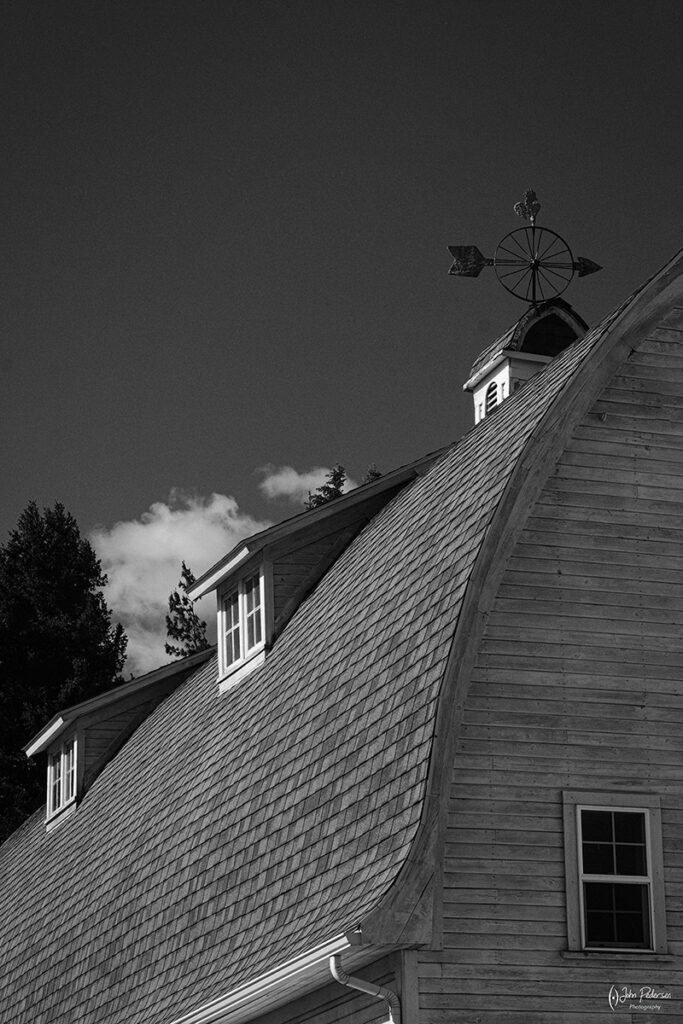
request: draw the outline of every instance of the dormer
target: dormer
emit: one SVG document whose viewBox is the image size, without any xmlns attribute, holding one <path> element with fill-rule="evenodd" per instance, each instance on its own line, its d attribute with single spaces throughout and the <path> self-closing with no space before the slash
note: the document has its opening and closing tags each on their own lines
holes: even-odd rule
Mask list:
<svg viewBox="0 0 683 1024">
<path fill-rule="evenodd" d="M 193 672 L 212 656 L 214 648 L 208 649 L 162 667 L 56 714 L 23 750 L 29 758 L 43 753 L 47 755 L 47 786 L 46 819 L 49 830 L 73 812 L 91 784 L 141 723 L 165 697 L 180 685 Z"/>
<path fill-rule="evenodd" d="M 531 307 L 507 332 L 478 356 L 471 369 L 469 378 L 463 389 L 473 393 L 475 424 L 493 412 L 497 406 L 571 344 L 586 333 L 587 325 L 566 302 L 558 297 Z"/>
<path fill-rule="evenodd" d="M 261 532 L 238 545 L 198 579 L 187 594 L 193 601 L 214 590 L 217 596 L 218 678 L 221 691 L 229 689 L 264 662 L 270 650 L 298 607 L 361 529 L 402 489 L 427 470 L 439 455 L 439 451 L 357 488 L 329 502 Z"/>
</svg>

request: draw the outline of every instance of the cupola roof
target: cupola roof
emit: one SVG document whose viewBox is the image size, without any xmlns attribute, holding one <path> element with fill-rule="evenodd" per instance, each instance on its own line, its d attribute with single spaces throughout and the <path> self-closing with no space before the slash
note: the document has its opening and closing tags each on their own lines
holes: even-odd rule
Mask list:
<svg viewBox="0 0 683 1024">
<path fill-rule="evenodd" d="M 463 389 L 470 391 L 504 358 L 510 354 L 521 352 L 553 358 L 587 332 L 588 326 L 585 322 L 567 302 L 556 297 L 529 307 L 521 317 L 503 334 L 477 356 L 473 364 Z"/>
</svg>

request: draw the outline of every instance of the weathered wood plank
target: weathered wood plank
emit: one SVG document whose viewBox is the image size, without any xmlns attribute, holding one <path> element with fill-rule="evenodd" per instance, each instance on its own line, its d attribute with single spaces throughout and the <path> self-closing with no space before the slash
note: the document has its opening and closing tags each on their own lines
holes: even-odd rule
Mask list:
<svg viewBox="0 0 683 1024">
<path fill-rule="evenodd" d="M 516 616 L 498 615 L 490 621 L 487 644 L 513 642 L 517 645 L 514 649 L 518 653 L 522 628 L 526 643 L 539 644 L 550 654 L 553 645 L 597 647 L 607 649 L 617 646 L 623 654 L 628 651 L 657 651 L 677 653 L 683 658 L 683 647 L 679 625 L 656 624 L 641 622 L 612 623 L 605 619 L 575 618 L 568 615 L 564 622 L 557 616 L 540 617 L 528 614 L 526 626 L 521 615 L 517 621 L 508 622 Z M 548 637 L 553 637 L 553 643 L 549 642 Z"/>
<path fill-rule="evenodd" d="M 594 619 L 599 612 L 599 622 L 604 625 L 603 631 L 618 629 L 621 622 L 623 631 L 633 631 L 637 624 L 642 624 L 642 629 L 657 632 L 657 626 L 680 625 L 683 608 L 683 598 L 679 597 L 669 601 L 663 594 L 656 605 L 643 607 L 642 595 L 627 594 L 622 604 L 620 595 L 579 591 L 578 596 L 571 595 L 571 613 L 563 617 L 564 602 L 557 592 L 544 587 L 545 598 L 539 611 L 539 600 L 534 600 L 530 588 L 516 587 L 514 596 L 498 598 L 490 617 L 491 623 L 524 627 L 531 621 L 547 628 L 556 628 L 559 622 L 568 623 L 572 629 L 584 629 L 582 619 Z"/>
</svg>

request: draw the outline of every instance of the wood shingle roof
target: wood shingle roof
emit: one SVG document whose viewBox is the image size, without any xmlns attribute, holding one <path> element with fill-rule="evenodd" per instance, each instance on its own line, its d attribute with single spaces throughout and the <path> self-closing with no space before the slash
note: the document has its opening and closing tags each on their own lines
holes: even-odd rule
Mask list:
<svg viewBox="0 0 683 1024">
<path fill-rule="evenodd" d="M 0 850 L 0 1018 L 10 1024 L 166 1024 L 305 951 L 359 925 L 383 901 L 403 867 L 422 818 L 439 693 L 468 581 L 506 484 L 535 428 L 613 318 L 567 350 L 388 503 L 356 537 L 293 616 L 262 665 L 233 689 L 219 694 L 213 658 L 154 709 L 88 791 L 74 815 L 47 834 L 42 811 L 33 816 Z"/>
</svg>

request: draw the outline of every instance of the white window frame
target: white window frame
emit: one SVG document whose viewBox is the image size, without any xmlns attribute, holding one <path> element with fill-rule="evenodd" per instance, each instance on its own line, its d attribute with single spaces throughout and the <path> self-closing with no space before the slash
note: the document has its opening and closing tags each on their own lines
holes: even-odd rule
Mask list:
<svg viewBox="0 0 683 1024">
<path fill-rule="evenodd" d="M 667 953 L 660 800 L 657 795 L 595 792 L 563 792 L 567 902 L 568 949 L 589 954 L 614 954 L 629 955 Z M 650 944 L 647 948 L 632 946 L 604 946 L 588 945 L 586 939 L 584 896 L 583 882 L 616 881 L 625 884 L 647 885 L 650 922 Z M 637 876 L 616 875 L 604 876 L 584 873 L 581 838 L 581 812 L 586 810 L 642 813 L 645 821 L 647 875 Z"/>
<path fill-rule="evenodd" d="M 218 592 L 218 631 L 219 677 L 222 689 L 228 688 L 263 661 L 265 657 L 266 631 L 267 618 L 266 611 L 266 568 L 262 565 L 236 582 Z M 248 629 L 248 619 L 252 614 L 247 607 L 247 585 L 257 576 L 259 583 L 259 615 L 260 639 L 253 645 L 247 647 Z M 226 639 L 227 625 L 227 604 L 237 596 L 239 634 L 239 656 L 228 663 Z"/>
<path fill-rule="evenodd" d="M 59 747 L 51 751 L 48 756 L 47 779 L 47 819 L 53 818 L 75 803 L 78 789 L 78 737 L 74 734 L 63 741 Z M 54 785 L 59 779 L 60 785 L 59 797 L 55 802 Z M 68 789 L 64 784 L 70 774 L 70 781 Z M 71 753 L 71 767 L 69 767 L 69 757 Z"/>
</svg>

